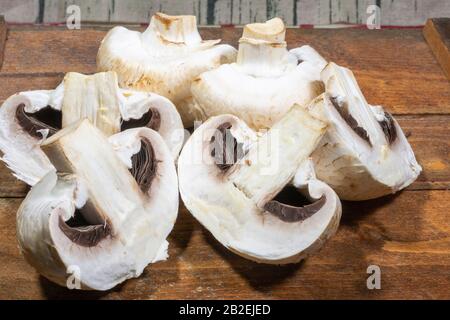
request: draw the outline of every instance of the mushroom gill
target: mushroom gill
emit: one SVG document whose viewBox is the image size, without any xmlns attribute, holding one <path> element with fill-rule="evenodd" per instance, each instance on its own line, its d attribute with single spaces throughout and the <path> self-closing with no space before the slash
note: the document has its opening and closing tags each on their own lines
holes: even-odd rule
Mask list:
<svg viewBox="0 0 450 320">
<path fill-rule="evenodd" d="M 242 143 L 238 143 L 236 138 L 232 134 L 230 130 L 232 126 L 228 121 L 218 126 L 214 134 L 211 138 L 210 142 L 211 146 L 211 155 L 214 159 L 216 166 L 222 171 L 226 171 L 238 161 L 242 158 L 244 154 L 243 150 Z"/>
<path fill-rule="evenodd" d="M 139 127 L 147 127 L 156 131 L 160 130 L 161 122 L 161 115 L 159 111 L 155 108 L 150 108 L 147 112 L 143 114 L 141 118 L 137 119 L 132 119 L 125 121 L 122 122 L 121 127 L 121 131 L 123 131 L 127 129 Z"/>
<path fill-rule="evenodd" d="M 297 222 L 305 220 L 315 214 L 323 207 L 327 200 L 325 195 L 312 202 L 306 201 L 308 200 L 300 195 L 296 187 L 286 186 L 276 197 L 265 204 L 263 209 L 275 216 L 284 222 Z"/>
<path fill-rule="evenodd" d="M 66 221 L 59 215 L 58 225 L 61 231 L 74 243 L 83 247 L 95 247 L 99 242 L 108 237 L 112 235 L 112 228 L 110 222 L 106 221 L 106 219 L 103 223 L 97 224 L 92 224 L 86 220 L 83 214 L 83 209 L 77 209 L 74 214 L 70 219 Z"/>
<path fill-rule="evenodd" d="M 386 139 L 390 145 L 397 139 L 397 130 L 396 130 L 393 118 L 390 113 L 386 112 L 384 112 L 384 120 L 378 122 L 380 125 L 386 138 Z"/>
<path fill-rule="evenodd" d="M 29 113 L 25 111 L 25 104 L 21 103 L 17 107 L 15 115 L 18 122 L 22 129 L 30 135 L 34 137 L 41 138 L 42 134 L 38 131 L 48 129 L 48 133 L 47 137 L 52 135 L 56 133 L 62 126 L 62 117 L 61 112 L 52 108 L 48 106 L 34 113 Z"/>
<path fill-rule="evenodd" d="M 349 112 L 347 104 L 338 101 L 337 97 L 330 97 L 330 100 L 333 106 L 340 115 L 349 126 L 354 132 L 371 146 L 372 146 L 369 136 L 367 132 L 363 127 L 359 126 L 359 125 L 355 118 Z"/>
<path fill-rule="evenodd" d="M 145 193 L 150 189 L 152 181 L 155 177 L 157 169 L 157 162 L 153 148 L 149 140 L 143 138 L 141 141 L 141 147 L 138 153 L 134 154 L 131 159 L 132 163 L 132 167 L 130 171 L 132 175 L 135 179 L 139 186 L 142 192 Z"/>
</svg>

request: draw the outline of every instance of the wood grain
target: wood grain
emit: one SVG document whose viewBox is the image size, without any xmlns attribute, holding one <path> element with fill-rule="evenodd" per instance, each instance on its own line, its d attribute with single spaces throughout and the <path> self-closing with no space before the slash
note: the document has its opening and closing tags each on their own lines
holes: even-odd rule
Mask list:
<svg viewBox="0 0 450 320">
<path fill-rule="evenodd" d="M 300 264 L 281 267 L 261 265 L 243 259 L 223 248 L 182 206 L 175 228 L 169 238 L 170 247 L 168 260 L 149 266 L 140 278 L 131 280 L 107 293 L 70 291 L 53 284 L 41 277 L 25 262 L 18 249 L 15 237 L 15 213 L 22 199 L 0 199 L 0 299 L 28 298 L 37 299 L 43 298 L 62 299 L 70 298 L 137 299 L 168 299 L 177 298 L 198 299 L 215 298 L 244 299 L 296 299 L 303 298 L 352 299 L 359 298 L 380 299 L 407 298 L 412 299 L 433 298 L 450 299 L 450 222 L 445 213 L 450 212 L 450 193 L 445 191 L 406 191 L 397 195 L 359 203 L 344 203 L 343 219 L 338 232 L 317 254 Z M 381 267 L 381 290 L 370 290 L 366 289 L 367 267 L 373 263 Z"/>
<path fill-rule="evenodd" d="M 3 62 L 5 45 L 6 41 L 7 33 L 7 27 L 5 21 L 4 16 L 0 16 L 0 69 L 1 67 Z"/>
<path fill-rule="evenodd" d="M 26 186 L 12 177 L 4 165 L 0 165 L 0 284 L 0 299 L 22 298 L 81 299 L 172 299 L 177 298 L 284 299 L 313 298 L 341 299 L 450 298 L 450 222 L 446 214 L 450 211 L 450 139 L 450 96 L 449 83 L 423 38 L 420 30 L 347 30 L 288 29 L 287 38 L 291 48 L 308 42 L 327 58 L 349 67 L 354 71 L 367 98 L 373 104 L 384 104 L 396 117 L 406 134 L 424 171 L 417 181 L 406 190 L 398 194 L 370 201 L 345 203 L 342 223 L 336 236 L 331 239 L 318 254 L 297 265 L 275 267 L 255 264 L 232 254 L 224 248 L 181 206 L 178 220 L 170 238 L 170 260 L 149 266 L 140 278 L 131 280 L 108 292 L 75 292 L 56 286 L 40 276 L 24 260 L 19 251 L 15 236 L 15 214 L 27 190 Z M 27 27 L 13 27 L 6 43 L 4 64 L 0 72 L 0 100 L 22 90 L 55 88 L 67 71 L 94 72 L 96 50 L 106 31 L 104 26 L 80 31 L 68 31 L 61 28 Z M 222 38 L 225 43 L 236 44 L 241 32 L 239 28 L 204 28 L 200 31 L 205 38 Z M 382 272 L 382 290 L 366 290 L 366 269 L 371 264 L 380 265 Z"/>
<path fill-rule="evenodd" d="M 423 38 L 420 30 L 376 30 L 346 29 L 332 30 L 310 29 L 288 29 L 287 42 L 291 48 L 305 44 L 309 44 L 318 50 L 326 59 L 334 61 L 353 70 L 365 95 L 371 104 L 384 104 L 388 110 L 395 114 L 422 114 L 427 113 L 450 114 L 450 85 Z M 90 73 L 95 72 L 96 68 L 95 64 L 97 49 L 106 32 L 104 27 L 100 29 L 67 30 L 63 29 L 51 30 L 11 29 L 5 50 L 5 62 L 0 76 L 8 76 L 11 83 L 8 89 L 8 93 L 22 90 L 20 81 L 14 81 L 14 75 L 22 76 L 28 74 L 44 75 L 65 73 L 71 71 Z M 241 33 L 241 28 L 202 28 L 201 32 L 204 38 L 221 38 L 223 42 L 236 45 Z M 7 95 L 2 91 L 0 95 L 3 99 Z M 18 86 L 12 87 L 14 83 Z"/>
<path fill-rule="evenodd" d="M 440 64 L 444 72 L 450 80 L 450 18 L 435 18 L 433 19 L 428 19 L 423 31 L 424 36 L 434 54 L 436 58 Z"/>
<path fill-rule="evenodd" d="M 212 1 L 200 0 L 131 0 L 73 0 L 69 1 L 55 0 L 38 1 L 34 0 L 2 0 L 2 7 L 0 12 L 5 12 L 9 22 L 30 23 L 38 22 L 51 23 L 65 23 L 67 15 L 66 10 L 70 4 L 80 5 L 82 21 L 148 23 L 150 16 L 155 12 L 160 11 L 170 14 L 194 14 L 200 24 L 243 24 L 253 22 L 261 22 L 270 17 L 281 16 L 287 25 L 309 24 L 354 23 L 364 24 L 371 13 L 367 13 L 368 7 L 377 3 L 380 8 L 380 17 L 382 25 L 420 25 L 425 23 L 427 17 L 444 16 L 450 16 L 450 3 L 442 0 L 427 1 L 423 0 L 352 0 L 255 0 L 251 1 L 239 0 L 216 0 Z"/>
</svg>

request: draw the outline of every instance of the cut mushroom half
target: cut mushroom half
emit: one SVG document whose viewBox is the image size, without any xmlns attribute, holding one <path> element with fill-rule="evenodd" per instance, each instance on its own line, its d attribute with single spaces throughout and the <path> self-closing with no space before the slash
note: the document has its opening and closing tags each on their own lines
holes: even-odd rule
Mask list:
<svg viewBox="0 0 450 320">
<path fill-rule="evenodd" d="M 202 117 L 198 110 L 194 108 L 190 91 L 191 82 L 201 73 L 216 68 L 222 64 L 236 61 L 236 50 L 228 45 L 217 45 L 221 40 L 202 40 L 197 28 L 196 17 L 188 15 L 171 16 L 160 13 L 156 13 L 152 18 L 148 27 L 144 32 L 133 31 L 122 27 L 114 27 L 104 38 L 99 49 L 97 57 L 97 64 L 99 71 L 107 71 L 112 70 L 117 72 L 121 87 L 154 92 L 170 99 L 176 105 L 186 127 L 192 127 L 195 119 L 201 121 Z"/>
<path fill-rule="evenodd" d="M 393 193 L 410 185 L 420 175 L 421 169 L 403 132 L 396 120 L 380 106 L 372 106 L 368 104 L 350 70 L 330 62 L 322 72 L 322 78 L 326 87 L 326 94 L 322 95 L 312 102 L 308 108 L 311 114 L 320 117 L 329 123 L 329 128 L 320 145 L 312 154 L 318 178 L 330 185 L 337 193 L 342 200 L 363 200 L 370 199 Z"/>
<path fill-rule="evenodd" d="M 236 63 L 225 64 L 214 70 L 202 73 L 191 85 L 191 90 L 197 109 L 201 110 L 205 121 L 208 117 L 223 114 L 232 114 L 244 121 L 252 128 L 256 130 L 269 128 L 286 114 L 293 104 L 299 104 L 305 106 L 314 98 L 323 92 L 323 85 L 320 80 L 320 72 L 327 63 L 312 47 L 304 46 L 288 51 L 285 39 L 285 26 L 281 19 L 275 18 L 263 23 L 248 24 L 244 28 L 242 37 L 239 41 L 239 49 Z"/>
<path fill-rule="evenodd" d="M 17 234 L 21 250 L 27 261 L 41 274 L 50 280 L 62 286 L 80 284 L 80 289 L 107 290 L 129 278 L 138 277 L 148 264 L 167 258 L 167 237 L 174 225 L 178 209 L 178 189 L 176 171 L 172 155 L 159 134 L 148 128 L 132 129 L 119 133 L 111 138 L 124 158 L 128 147 L 133 145 L 133 152 L 128 152 L 132 159 L 120 159 L 105 135 L 92 125 L 87 119 L 59 131 L 42 144 L 42 149 L 56 168 L 56 172 L 51 171 L 33 187 L 19 208 L 17 219 Z M 124 165 L 128 161 L 131 167 Z"/>
<path fill-rule="evenodd" d="M 326 129 L 325 123 L 309 115 L 303 107 L 296 105 L 265 134 L 257 134 L 247 126 L 245 122 L 232 115 L 222 115 L 211 118 L 199 127 L 188 140 L 181 153 L 178 163 L 178 171 L 181 197 L 186 207 L 201 224 L 207 228 L 220 243 L 230 250 L 244 257 L 257 262 L 272 264 L 282 264 L 298 262 L 317 249 L 337 230 L 341 214 L 341 203 L 334 191 L 324 183 L 314 178 L 310 170 L 306 171 L 298 169 L 307 167 L 304 163 L 318 144 Z M 289 187 L 289 182 L 294 179 L 294 175 L 298 176 L 296 185 L 300 190 Z M 306 202 L 300 191 L 305 191 L 310 201 Z M 300 172 L 304 172 L 304 178 L 300 178 Z"/>
<path fill-rule="evenodd" d="M 47 156 L 40 150 L 40 145 L 44 139 L 52 136 L 61 129 L 83 118 L 88 118 L 108 136 L 129 128 L 140 127 L 148 127 L 154 129 L 163 137 L 176 160 L 184 140 L 184 131 L 180 117 L 175 107 L 167 98 L 151 93 L 145 93 L 118 88 L 117 75 L 113 72 L 99 73 L 92 75 L 85 75 L 71 72 L 66 75 L 62 83 L 54 90 L 42 90 L 23 92 L 13 95 L 5 101 L 0 109 L 0 150 L 2 154 L 2 159 L 13 172 L 16 177 L 32 186 L 48 172 L 54 169 Z"/>
</svg>

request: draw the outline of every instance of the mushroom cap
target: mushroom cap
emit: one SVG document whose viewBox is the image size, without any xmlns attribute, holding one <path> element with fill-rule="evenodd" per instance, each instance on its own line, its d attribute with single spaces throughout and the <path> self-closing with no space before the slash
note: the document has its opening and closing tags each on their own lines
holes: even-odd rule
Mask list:
<svg viewBox="0 0 450 320">
<path fill-rule="evenodd" d="M 238 58 L 236 63 L 224 64 L 216 69 L 202 73 L 191 85 L 191 91 L 197 107 L 204 116 L 204 120 L 211 116 L 223 114 L 232 114 L 237 116 L 255 130 L 269 128 L 286 114 L 293 104 L 299 104 L 304 106 L 317 96 L 323 92 L 323 86 L 320 80 L 320 71 L 325 65 L 325 60 L 311 47 L 305 46 L 288 51 L 284 39 L 285 29 L 281 19 L 275 18 L 263 24 L 252 24 L 245 26 L 243 35 L 239 42 Z"/>
<path fill-rule="evenodd" d="M 220 115 L 209 119 L 198 128 L 187 141 L 179 157 L 178 167 L 180 194 L 186 207 L 201 224 L 207 228 L 218 241 L 230 250 L 246 258 L 259 262 L 273 264 L 281 264 L 298 262 L 317 249 L 336 231 L 341 216 L 341 206 L 338 197 L 328 185 L 312 177 L 303 183 L 309 197 L 314 200 L 325 199 L 318 211 L 302 220 L 287 222 L 269 212 L 266 206 L 276 193 L 267 198 L 260 194 L 261 189 L 265 189 L 264 193 L 272 193 L 276 187 L 269 181 L 276 181 L 282 186 L 287 184 L 293 176 L 283 171 L 264 177 L 255 171 L 254 174 L 242 175 L 242 179 L 236 179 L 236 166 L 249 165 L 251 160 L 246 156 L 230 167 L 224 173 L 223 166 L 217 165 L 215 157 L 211 154 L 210 143 L 217 140 L 217 129 L 226 124 L 238 145 L 242 144 L 243 154 L 250 155 L 256 142 L 265 136 L 258 137 L 243 121 L 232 115 Z M 254 192 L 242 186 L 246 181 L 254 179 Z M 283 142 L 295 146 L 297 140 L 286 137 Z M 314 127 L 315 120 L 309 118 L 304 121 Z M 292 151 L 287 158 L 288 163 L 292 162 L 294 156 Z M 278 168 L 289 168 L 289 165 L 282 161 Z M 303 160 L 302 156 L 298 161 L 299 167 Z M 285 181 L 280 181 L 283 175 Z M 317 135 L 317 142 L 321 135 Z M 246 185 L 252 187 L 253 183 Z"/>
<path fill-rule="evenodd" d="M 169 149 L 158 134 L 149 128 L 133 129 L 122 132 L 110 138 L 115 141 L 115 147 L 121 149 L 121 142 L 138 144 L 144 140 L 151 145 L 156 163 L 156 172 L 149 190 L 145 193 L 140 190 L 135 180 L 124 163 L 116 154 L 112 146 L 101 132 L 85 120 L 65 136 L 48 139 L 49 146 L 58 138 L 62 149 L 69 162 L 61 164 L 61 159 L 50 151 L 57 163 L 58 173 L 50 172 L 33 187 L 19 208 L 17 216 L 17 235 L 21 250 L 27 260 L 37 271 L 50 280 L 65 287 L 69 276 L 68 271 L 74 267 L 79 269 L 79 278 L 82 289 L 108 290 L 126 279 L 139 276 L 148 264 L 167 258 L 167 236 L 173 227 L 178 209 L 178 189 L 175 165 Z M 79 225 L 80 216 L 84 224 Z M 74 171 L 69 173 L 62 171 Z"/>
<path fill-rule="evenodd" d="M 322 77 L 326 87 L 326 93 L 314 100 L 308 107 L 310 113 L 327 121 L 330 125 L 320 145 L 312 154 L 318 178 L 330 185 L 337 193 L 342 200 L 366 200 L 397 192 L 410 184 L 417 178 L 421 171 L 421 167 L 417 162 L 413 152 L 401 128 L 395 119 L 380 106 L 372 106 L 367 103 L 351 71 L 330 62 L 322 72 Z"/>
<path fill-rule="evenodd" d="M 37 130 L 37 134 L 31 136 L 17 119 L 18 107 L 22 105 L 26 116 L 30 117 L 40 111 L 51 110 L 56 113 L 61 113 L 66 91 L 64 81 L 54 90 L 41 90 L 21 92 L 10 97 L 4 102 L 0 109 L 0 150 L 2 155 L 1 159 L 13 172 L 14 176 L 30 185 L 33 185 L 54 168 L 40 148 L 40 144 L 49 134 L 48 129 Z M 173 156 L 176 160 L 183 144 L 185 134 L 181 119 L 174 105 L 166 98 L 153 93 L 148 93 L 118 88 L 115 93 L 111 92 L 112 95 L 116 94 L 120 116 L 125 122 L 143 118 L 151 111 L 158 113 L 158 128 L 154 128 L 163 137 L 170 149 Z M 130 123 L 130 127 L 141 126 L 146 126 L 151 123 Z M 83 77 L 91 77 L 78 74 Z"/>
<path fill-rule="evenodd" d="M 129 30 L 123 27 L 116 27 L 110 30 L 102 42 L 97 55 L 97 64 L 99 71 L 115 70 L 119 77 L 119 82 L 122 87 L 154 92 L 170 99 L 176 105 L 186 127 L 192 127 L 194 120 L 203 118 L 193 106 L 190 90 L 190 83 L 201 73 L 215 68 L 222 64 L 234 61 L 236 57 L 236 50 L 228 45 L 216 45 L 221 40 L 211 40 L 203 41 L 198 33 L 195 16 L 172 16 L 156 13 L 152 18 L 148 27 L 143 33 Z"/>
</svg>

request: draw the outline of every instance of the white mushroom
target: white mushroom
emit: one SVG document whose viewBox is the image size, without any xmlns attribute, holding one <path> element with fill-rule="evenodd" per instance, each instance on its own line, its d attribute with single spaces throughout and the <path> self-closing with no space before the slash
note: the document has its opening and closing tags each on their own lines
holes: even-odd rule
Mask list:
<svg viewBox="0 0 450 320">
<path fill-rule="evenodd" d="M 323 86 L 320 80 L 320 72 L 327 62 L 311 47 L 305 46 L 288 51 L 286 47 L 285 36 L 285 27 L 281 19 L 275 18 L 264 23 L 249 24 L 244 27 L 243 35 L 239 42 L 239 49 L 236 63 L 225 64 L 214 70 L 203 73 L 192 83 L 191 89 L 197 109 L 199 109 L 206 119 L 211 116 L 223 114 L 234 114 L 254 129 L 270 128 L 273 124 L 286 114 L 294 103 L 305 106 L 314 98 L 323 92 Z"/>
<path fill-rule="evenodd" d="M 104 134 L 90 124 L 89 120 L 84 120 L 59 131 L 42 144 L 42 148 L 58 172 L 51 171 L 32 188 L 20 207 L 17 216 L 17 234 L 21 250 L 27 261 L 49 280 L 64 286 L 73 274 L 83 289 L 108 290 L 126 279 L 139 276 L 148 264 L 166 258 L 168 245 L 166 238 L 173 227 L 178 209 L 178 189 L 176 172 L 172 155 L 160 136 L 150 128 L 132 129 L 120 133 L 112 137 L 118 149 L 127 149 L 126 145 L 133 145 L 136 152 L 130 161 L 131 171 L 119 158 Z"/>
<path fill-rule="evenodd" d="M 217 45 L 221 40 L 202 40 L 197 29 L 196 16 L 171 16 L 160 13 L 156 13 L 152 18 L 148 27 L 143 33 L 120 27 L 113 28 L 102 41 L 97 57 L 97 64 L 99 71 L 113 70 L 117 72 L 121 86 L 134 89 L 154 92 L 168 98 L 176 105 L 186 127 L 192 127 L 194 121 L 202 118 L 198 111 L 194 108 L 190 91 L 191 81 L 201 73 L 215 68 L 224 63 L 230 63 L 236 59 L 236 50 L 228 45 Z"/>
<path fill-rule="evenodd" d="M 338 197 L 330 187 L 315 178 L 313 173 L 304 163 L 319 142 L 326 129 L 325 123 L 311 116 L 301 106 L 295 106 L 267 132 L 259 137 L 243 121 L 232 115 L 222 115 L 210 118 L 196 130 L 186 143 L 180 155 L 178 166 L 180 193 L 186 207 L 213 235 L 223 245 L 239 255 L 258 262 L 273 264 L 281 264 L 298 262 L 320 246 L 336 231 L 341 216 L 341 206 Z M 293 178 L 297 171 L 296 187 L 304 189 L 312 202 L 306 205 L 300 201 L 304 198 L 296 191 L 289 197 L 294 203 L 286 204 L 283 199 L 284 189 Z M 303 178 L 298 172 L 304 172 Z"/>
<path fill-rule="evenodd" d="M 34 184 L 47 173 L 54 168 L 39 146 L 44 139 L 51 136 L 63 127 L 84 118 L 88 118 L 106 134 L 110 135 L 128 128 L 146 126 L 157 130 L 162 136 L 168 145 L 174 158 L 177 158 L 184 139 L 184 132 L 181 119 L 173 104 L 167 98 L 151 93 L 146 93 L 120 89 L 117 83 L 117 76 L 113 71 L 86 76 L 78 73 L 68 73 L 61 84 L 54 90 L 43 90 L 23 92 L 13 95 L 5 101 L 0 109 L 0 150 L 2 154 L 2 159 L 13 172 L 16 177 L 30 185 Z"/>
<path fill-rule="evenodd" d="M 326 94 L 319 97 L 308 107 L 311 114 L 325 119 L 329 124 L 329 128 L 320 145 L 312 154 L 318 178 L 329 184 L 337 193 L 341 199 L 350 200 L 364 200 L 378 197 L 395 192 L 406 187 L 416 179 L 422 170 L 417 162 L 413 152 L 402 130 L 395 119 L 380 106 L 372 106 L 367 103 L 351 71 L 330 62 L 322 72 L 322 76 L 326 89 Z"/>
</svg>

